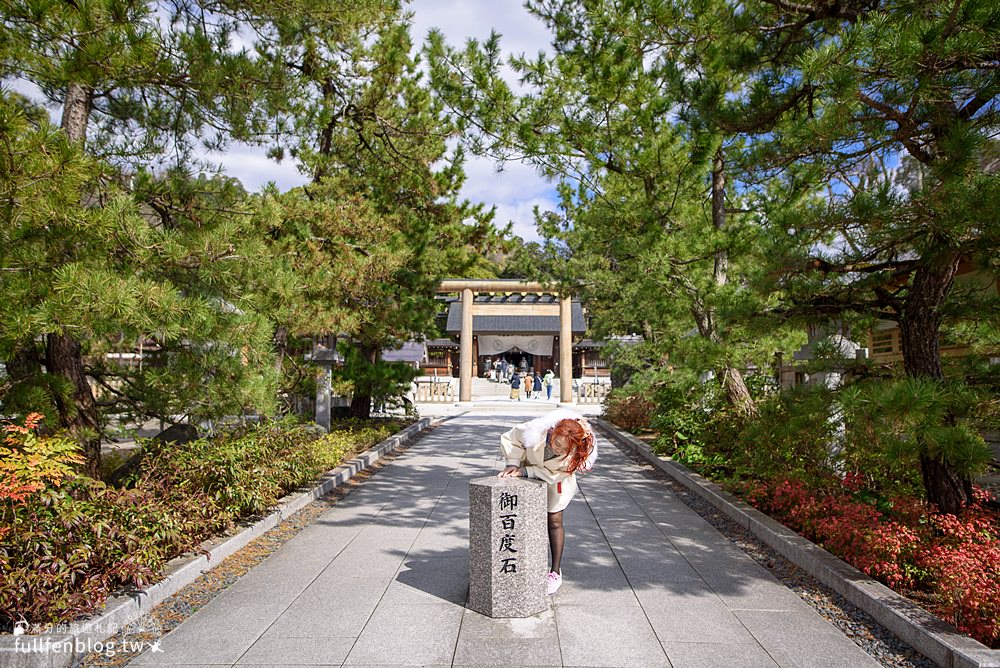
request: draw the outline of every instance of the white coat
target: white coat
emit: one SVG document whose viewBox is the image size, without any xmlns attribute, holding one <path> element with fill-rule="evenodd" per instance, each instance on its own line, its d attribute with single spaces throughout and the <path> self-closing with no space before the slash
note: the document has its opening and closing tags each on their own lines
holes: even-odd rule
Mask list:
<svg viewBox="0 0 1000 668">
<path fill-rule="evenodd" d="M 579 414 L 565 409 L 558 409 L 538 418 L 514 427 L 501 436 L 501 450 L 508 466 L 524 466 L 528 478 L 542 479 L 549 484 L 548 505 L 548 513 L 557 512 L 564 509 L 575 494 L 577 485 L 575 473 L 568 472 L 569 459 L 565 456 L 558 456 L 545 460 L 544 456 L 547 432 L 564 418 L 578 420 L 593 436 L 593 431 L 588 422 Z M 596 439 L 592 438 L 593 446 L 583 467 L 585 471 L 591 470 L 597 458 Z"/>
</svg>

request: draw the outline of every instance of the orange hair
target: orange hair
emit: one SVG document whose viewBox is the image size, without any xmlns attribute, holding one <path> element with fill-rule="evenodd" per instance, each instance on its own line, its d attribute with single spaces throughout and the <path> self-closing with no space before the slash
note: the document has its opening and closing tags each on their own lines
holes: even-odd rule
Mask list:
<svg viewBox="0 0 1000 668">
<path fill-rule="evenodd" d="M 572 473 L 583 468 L 588 457 L 593 449 L 594 435 L 576 419 L 562 419 L 552 429 L 551 437 L 553 441 L 559 439 L 568 444 L 566 456 L 570 459 L 566 471 Z"/>
</svg>

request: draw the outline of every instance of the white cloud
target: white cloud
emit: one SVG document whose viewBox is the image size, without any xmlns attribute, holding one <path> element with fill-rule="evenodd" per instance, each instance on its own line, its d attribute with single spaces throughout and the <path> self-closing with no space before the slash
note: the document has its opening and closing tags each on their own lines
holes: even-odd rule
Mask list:
<svg viewBox="0 0 1000 668">
<path fill-rule="evenodd" d="M 500 167 L 491 159 L 473 156 L 466 158 L 465 171 L 468 179 L 463 189 L 463 196 L 483 201 L 500 200 L 506 201 L 526 199 L 544 194 L 550 197 L 554 196 L 554 186 L 536 172 L 535 168 L 528 164 L 517 162 L 506 163 Z"/>
<path fill-rule="evenodd" d="M 422 43 L 431 27 L 440 29 L 449 45 L 461 48 L 470 37 L 484 42 L 494 30 L 502 35 L 501 48 L 505 54 L 525 54 L 531 57 L 550 46 L 551 35 L 543 23 L 525 10 L 520 0 L 411 0 L 407 8 L 413 13 L 411 33 L 417 45 Z M 497 206 L 496 225 L 502 227 L 512 220 L 514 233 L 529 241 L 539 240 L 534 224 L 533 207 L 537 205 L 544 211 L 555 210 L 557 200 L 554 187 L 531 166 L 521 163 L 505 163 L 500 171 L 491 159 L 468 156 L 465 166 L 467 180 L 461 193 L 464 198 Z M 504 71 L 508 82 L 517 87 L 510 72 Z"/>
<path fill-rule="evenodd" d="M 542 212 L 555 210 L 555 204 L 551 199 L 539 197 L 510 203 L 497 203 L 496 210 L 495 224 L 499 227 L 503 227 L 509 222 L 513 223 L 512 232 L 526 241 L 539 241 L 540 238 L 535 227 L 535 220 L 533 210 L 536 205 Z"/>
<path fill-rule="evenodd" d="M 417 43 L 422 42 L 431 28 L 439 28 L 452 46 L 462 46 L 469 37 L 483 42 L 494 29 L 502 35 L 501 46 L 505 53 L 535 55 L 540 49 L 545 50 L 551 40 L 550 34 L 542 22 L 528 13 L 519 0 L 411 0 L 407 8 L 413 13 L 411 33 Z"/>
<path fill-rule="evenodd" d="M 498 171 L 493 161 L 485 158 L 469 157 L 465 164 L 467 180 L 460 193 L 462 197 L 475 202 L 482 202 L 489 206 L 496 206 L 495 225 L 500 228 L 513 221 L 513 233 L 529 241 L 540 240 L 534 225 L 533 207 L 537 205 L 543 211 L 556 210 L 557 198 L 554 186 L 536 172 L 532 166 L 521 163 L 509 163 L 504 165 L 502 171 Z"/>
<path fill-rule="evenodd" d="M 273 181 L 282 192 L 308 182 L 309 178 L 300 173 L 294 160 L 287 159 L 278 163 L 266 157 L 260 148 L 237 143 L 232 145 L 223 153 L 214 153 L 207 156 L 209 160 L 221 164 L 226 174 L 240 180 L 248 191 L 254 192 L 259 190 L 266 184 Z"/>
</svg>

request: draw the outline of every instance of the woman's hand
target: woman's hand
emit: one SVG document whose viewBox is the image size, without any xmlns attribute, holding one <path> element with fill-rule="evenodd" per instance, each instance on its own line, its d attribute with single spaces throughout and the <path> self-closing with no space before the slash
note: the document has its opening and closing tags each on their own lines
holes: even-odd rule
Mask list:
<svg viewBox="0 0 1000 668">
<path fill-rule="evenodd" d="M 503 471 L 498 474 L 498 477 L 520 477 L 521 473 L 520 467 L 516 466 L 507 466 Z"/>
</svg>

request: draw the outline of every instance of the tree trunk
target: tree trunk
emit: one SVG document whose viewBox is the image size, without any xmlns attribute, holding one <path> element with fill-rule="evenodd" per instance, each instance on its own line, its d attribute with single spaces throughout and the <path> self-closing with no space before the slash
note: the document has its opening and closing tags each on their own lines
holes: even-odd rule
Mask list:
<svg viewBox="0 0 1000 668">
<path fill-rule="evenodd" d="M 272 335 L 272 341 L 275 355 L 274 364 L 274 369 L 277 377 L 278 387 L 278 399 L 281 413 L 287 414 L 295 412 L 295 398 L 293 394 L 287 391 L 283 376 L 284 360 L 287 353 L 288 329 L 283 326 L 276 326 Z"/>
<path fill-rule="evenodd" d="M 649 321 L 644 319 L 641 324 L 642 326 L 643 336 L 645 340 L 651 343 L 655 343 L 656 339 L 655 333 Z"/>
<path fill-rule="evenodd" d="M 752 417 L 757 415 L 756 405 L 746 385 L 744 378 L 738 369 L 731 367 L 726 367 L 722 369 L 721 381 L 729 404 L 741 417 Z"/>
<path fill-rule="evenodd" d="M 44 383 L 44 374 L 38 348 L 33 339 L 16 344 L 8 358 L 4 361 L 7 374 L 6 388 L 0 391 L 6 391 L 5 401 L 8 409 L 7 413 L 29 413 L 35 411 L 49 413 L 48 406 L 37 405 L 32 398 L 37 394 L 31 390 Z M 48 435 L 56 427 L 43 421 L 37 428 L 39 435 Z"/>
<path fill-rule="evenodd" d="M 722 386 L 726 393 L 727 403 L 741 416 L 748 417 L 757 415 L 756 405 L 747 387 L 741 372 L 736 368 L 727 365 L 722 368 L 719 378 Z M 691 310 L 699 331 L 699 335 L 717 344 L 721 343 L 711 311 L 694 306 Z"/>
<path fill-rule="evenodd" d="M 52 333 L 47 335 L 47 350 L 46 365 L 48 373 L 61 377 L 67 382 L 54 393 L 61 426 L 67 429 L 82 445 L 86 459 L 85 468 L 88 475 L 100 480 L 101 445 L 97 406 L 83 367 L 81 344 L 69 335 Z"/>
<path fill-rule="evenodd" d="M 757 415 L 756 407 L 741 372 L 737 368 L 725 366 L 721 374 L 721 384 L 726 393 L 727 402 L 740 416 L 748 417 Z M 725 230 L 726 224 L 725 189 L 726 185 L 724 148 L 720 145 L 714 158 L 711 176 L 711 208 L 713 228 L 719 236 Z M 727 284 L 729 263 L 727 250 L 723 244 L 714 253 L 713 278 L 716 286 L 723 286 Z M 696 316 L 696 321 L 703 336 L 707 333 L 710 339 L 716 342 L 720 342 L 714 315 L 711 309 L 706 309 L 705 313 Z"/>
<path fill-rule="evenodd" d="M 712 195 L 712 216 L 713 226 L 716 232 L 721 232 L 725 227 L 726 221 L 725 198 L 725 168 L 723 148 L 719 146 L 713 164 L 711 189 Z M 713 271 L 713 277 L 717 286 L 722 286 L 726 284 L 728 279 L 728 254 L 726 248 L 718 248 L 715 253 Z"/>
<path fill-rule="evenodd" d="M 964 506 L 972 500 L 972 486 L 970 478 L 960 475 L 946 462 L 920 454 L 920 461 L 922 480 L 929 501 L 937 506 L 938 510 L 943 513 L 958 514 Z"/>
<path fill-rule="evenodd" d="M 380 348 L 373 346 L 366 346 L 362 345 L 359 349 L 362 358 L 368 362 L 370 367 L 365 373 L 360 373 L 356 379 L 349 414 L 351 418 L 367 419 L 371 417 L 372 392 L 369 377 L 374 370 L 372 367 L 377 363 L 380 352 Z"/>
<path fill-rule="evenodd" d="M 287 351 L 288 333 L 287 327 L 279 326 L 275 328 L 272 339 L 276 356 L 275 358 L 274 367 L 280 379 L 283 368 L 283 362 Z"/>
<path fill-rule="evenodd" d="M 71 82 L 67 86 L 61 122 L 61 128 L 71 141 L 84 143 L 86 140 L 87 126 L 91 109 L 91 100 L 92 92 L 87 87 L 75 82 Z"/>
<path fill-rule="evenodd" d="M 940 309 L 951 290 L 961 257 L 956 253 L 952 253 L 938 263 L 922 265 L 914 272 L 913 280 L 907 294 L 904 306 L 900 313 L 899 324 L 904 368 L 907 374 L 913 377 L 943 378 L 939 340 L 941 323 Z"/>
<path fill-rule="evenodd" d="M 34 341 L 29 341 L 17 345 L 5 364 L 7 373 L 12 386 L 33 382 L 43 373 L 36 346 Z"/>
<path fill-rule="evenodd" d="M 939 262 L 922 265 L 915 271 L 899 321 L 901 345 L 905 371 L 909 376 L 943 379 L 939 339 L 941 323 L 940 308 L 951 289 L 957 272 L 960 258 L 959 253 L 950 253 Z M 925 452 L 920 455 L 921 474 L 928 500 L 937 506 L 941 512 L 955 514 L 972 499 L 971 479 L 961 475 L 945 460 L 928 457 Z"/>
<path fill-rule="evenodd" d="M 83 367 L 82 347 L 79 341 L 67 334 L 49 333 L 46 338 L 46 361 L 47 373 L 64 378 L 66 388 L 57 393 L 56 402 L 61 426 L 69 430 L 81 443 L 86 458 L 85 469 L 91 477 L 100 478 L 101 447 L 100 442 L 100 429 L 97 405 Z M 83 144 L 86 140 L 88 120 L 91 109 L 92 91 L 82 84 L 72 82 L 67 85 L 62 114 L 61 127 L 71 141 Z"/>
</svg>

